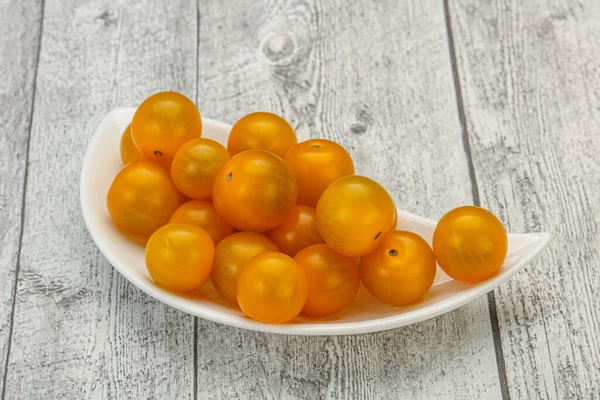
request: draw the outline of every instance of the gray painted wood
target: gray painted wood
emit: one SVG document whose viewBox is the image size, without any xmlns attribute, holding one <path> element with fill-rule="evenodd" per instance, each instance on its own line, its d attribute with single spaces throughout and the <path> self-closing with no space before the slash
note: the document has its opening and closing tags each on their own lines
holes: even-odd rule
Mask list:
<svg viewBox="0 0 600 400">
<path fill-rule="evenodd" d="M 16 273 L 20 252 L 22 205 L 27 157 L 27 149 L 30 127 L 35 76 L 39 44 L 41 35 L 41 11 L 39 5 L 34 1 L 12 2 L 0 0 L 0 52 L 3 60 L 0 64 L 0 158 L 0 283 L 0 359 L 0 393 L 4 390 L 4 378 L 6 370 L 6 356 L 9 351 L 9 344 L 12 331 L 12 309 L 16 278 Z"/>
<path fill-rule="evenodd" d="M 159 89 L 174 89 L 195 97 L 196 67 L 196 5 L 185 1 L 172 1 L 167 5 L 159 1 L 128 2 L 47 0 L 44 7 L 43 32 L 35 98 L 25 205 L 25 218 L 20 273 L 16 298 L 14 325 L 6 386 L 6 399 L 151 398 L 193 398 L 194 360 L 193 318 L 153 300 L 126 282 L 102 257 L 87 233 L 80 213 L 78 192 L 81 163 L 88 142 L 104 115 L 114 107 L 135 104 Z M 20 84 L 27 89 L 33 77 L 27 72 Z M 35 7 L 31 7 L 33 18 L 35 22 Z M 25 92 L 23 104 L 28 109 Z M 31 64 L 27 58 L 22 66 Z"/>
<path fill-rule="evenodd" d="M 600 398 L 600 272 L 600 190 L 600 134 L 600 4 L 590 0 L 579 2 L 447 0 L 455 56 L 450 56 L 444 4 L 433 0 L 400 2 L 388 0 L 372 3 L 316 0 L 234 1 L 187 2 L 85 0 L 0 2 L 0 121 L 0 280 L 5 283 L 0 289 L 0 376 L 6 376 L 5 398 L 334 398 L 501 398 Z M 197 100 L 203 115 L 230 122 L 258 108 L 283 114 L 297 129 L 301 137 L 327 137 L 344 144 L 355 158 L 358 171 L 382 182 L 402 208 L 436 218 L 454 206 L 477 200 L 500 216 L 511 230 L 552 230 L 556 235 L 550 249 L 536 262 L 495 292 L 497 311 L 484 298 L 436 319 L 393 331 L 348 337 L 288 337 L 249 332 L 199 320 L 196 332 L 193 318 L 156 302 L 127 283 L 99 253 L 88 236 L 79 211 L 78 182 L 83 151 L 102 117 L 115 106 L 134 105 L 150 94 L 163 89 L 178 90 Z M 496 360 L 492 330 L 497 318 L 500 360 Z M 459 115 L 464 117 L 467 143 L 464 152 Z"/>
<path fill-rule="evenodd" d="M 351 7 L 340 1 L 236 1 L 202 2 L 200 21 L 198 103 L 203 115 L 231 123 L 251 111 L 266 110 L 282 114 L 296 127 L 301 137 L 326 137 L 342 143 L 354 157 L 358 172 L 371 176 L 386 186 L 402 208 L 436 218 L 452 207 L 473 201 L 466 157 L 464 153 L 454 91 L 446 31 L 443 4 L 437 1 L 413 1 L 353 2 Z M 378 334 L 324 338 L 288 337 L 248 332 L 199 320 L 198 345 L 198 397 L 216 399 L 251 398 L 323 398 L 340 399 L 375 398 L 382 399 L 455 397 L 476 399 L 501 397 L 487 302 L 484 298 L 449 314 L 417 325 Z"/>
<path fill-rule="evenodd" d="M 496 291 L 500 332 L 510 395 L 515 399 L 583 399 L 600 398 L 600 200 L 600 3 L 594 0 L 553 2 L 535 0 L 523 2 L 462 0 L 449 2 L 471 151 L 482 204 L 498 214 L 511 230 L 520 231 L 550 230 L 554 233 L 553 243 L 541 258 Z"/>
</svg>

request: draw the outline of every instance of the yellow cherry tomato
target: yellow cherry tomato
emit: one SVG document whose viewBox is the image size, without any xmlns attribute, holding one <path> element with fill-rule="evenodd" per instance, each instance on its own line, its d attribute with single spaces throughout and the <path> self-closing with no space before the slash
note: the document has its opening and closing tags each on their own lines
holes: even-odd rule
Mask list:
<svg viewBox="0 0 600 400">
<path fill-rule="evenodd" d="M 171 92 L 160 92 L 149 97 L 139 106 L 135 113 L 131 124 L 132 138 L 137 147 L 148 160 L 169 166 L 178 149 L 186 142 L 201 137 L 202 123 L 199 111 L 191 100 L 179 93 Z"/>
<path fill-rule="evenodd" d="M 212 282 L 217 292 L 226 300 L 233 304 L 237 304 L 237 291 L 236 287 L 238 277 L 242 269 L 243 264 L 255 256 L 265 252 L 278 252 L 277 246 L 265 236 L 261 234 L 252 232 L 238 232 L 224 239 L 216 246 L 214 263 L 211 275 Z"/>
<path fill-rule="evenodd" d="M 395 230 L 386 234 L 373 252 L 360 258 L 360 270 L 362 281 L 370 293 L 383 303 L 396 306 L 402 306 L 416 302 L 427 292 L 433 283 L 436 273 L 436 263 L 431 249 L 427 242 L 415 233 Z"/>
<path fill-rule="evenodd" d="M 224 146 L 214 140 L 203 138 L 198 138 L 187 142 L 176 153 L 171 166 L 171 175 L 174 183 L 179 190 L 187 196 L 194 199 L 207 200 L 211 199 L 214 181 L 217 174 L 230 157 Z"/>
<path fill-rule="evenodd" d="M 322 195 L 316 207 L 317 226 L 325 242 L 338 252 L 349 257 L 363 256 L 373 251 L 378 244 L 380 238 L 392 229 L 396 211 L 393 201 L 385 189 L 373 180 L 362 176 L 354 175 L 340 178 L 328 187 Z"/>
<path fill-rule="evenodd" d="M 168 223 L 173 213 L 183 201 L 183 197 L 172 183 L 169 172 L 161 166 L 147 161 L 135 161 L 126 165 L 115 177 L 107 194 L 107 204 L 108 210 L 113 220 L 118 227 L 126 232 L 143 237 L 148 237 L 159 228 Z"/>
<path fill-rule="evenodd" d="M 501 267 L 507 254 L 508 244 L 507 234 L 501 222 L 490 212 L 482 208 L 473 206 L 464 206 L 452 210 L 443 216 L 438 223 L 434 232 L 433 241 L 433 249 L 435 257 L 439 265 L 448 275 L 454 279 L 471 283 L 476 283 L 484 280 L 496 274 Z"/>
<path fill-rule="evenodd" d="M 238 154 L 230 159 L 217 175 L 213 190 L 213 202 L 218 213 L 233 226 L 238 229 L 245 231 L 266 232 L 279 226 L 294 207 L 297 195 L 297 187 L 293 174 L 279 156 L 264 150 L 249 150 Z"/>
<path fill-rule="evenodd" d="M 189 224 L 168 224 L 156 231 L 150 238 L 147 244 L 145 258 L 148 271 L 155 283 L 166 289 L 179 292 L 187 292 L 195 290 L 202 286 L 207 280 L 211 271 L 214 254 L 214 245 L 209 235 L 202 229 L 195 225 Z"/>
<path fill-rule="evenodd" d="M 271 252 L 265 252 L 254 257 L 245 263 L 237 281 L 237 298 L 239 306 L 246 315 L 260 322 L 273 323 L 285 323 L 299 314 L 307 300 L 307 281 L 303 270 L 294 259 L 281 253 Z"/>
<path fill-rule="evenodd" d="M 188 223 L 196 225 L 205 230 L 211 237 L 214 243 L 218 244 L 221 240 L 230 235 L 234 232 L 232 227 L 221 217 L 218 214 L 214 208 L 212 202 L 208 201 L 192 200 L 181 205 L 171 216 L 170 223 Z"/>
<path fill-rule="evenodd" d="M 145 160 L 145 157 L 135 145 L 132 138 L 131 133 L 131 124 L 129 124 L 124 131 L 121 138 L 120 145 L 120 154 L 123 164 L 126 165 L 133 161 Z"/>
<path fill-rule="evenodd" d="M 355 174 L 354 165 L 352 159 L 346 150 L 340 145 L 332 141 L 323 139 L 313 139 L 295 145 L 283 156 L 284 161 L 290 168 L 296 177 L 298 185 L 298 199 L 296 203 L 315 207 L 322 193 L 334 182 L 341 177 Z"/>
<path fill-rule="evenodd" d="M 294 258 L 303 269 L 307 277 L 308 289 L 307 299 L 302 312 L 310 316 L 319 317 L 331 315 L 345 308 L 355 297 L 360 285 L 360 273 L 357 263 L 353 258 L 344 256 L 336 252 L 325 244 L 318 244 L 306 248 L 297 253 Z"/>
<path fill-rule="evenodd" d="M 269 236 L 275 243 L 283 253 L 293 257 L 299 251 L 309 246 L 316 244 L 324 243 L 316 224 L 315 209 L 307 206 L 295 206 L 293 210 L 277 228 L 269 233 Z"/>
<path fill-rule="evenodd" d="M 244 151 L 252 149 L 261 149 L 269 151 L 281 157 L 283 157 L 290 147 L 297 143 L 296 135 L 293 129 L 288 122 L 278 115 L 266 112 L 256 112 L 243 117 L 235 123 L 229 135 L 227 149 L 232 156 Z"/>
</svg>

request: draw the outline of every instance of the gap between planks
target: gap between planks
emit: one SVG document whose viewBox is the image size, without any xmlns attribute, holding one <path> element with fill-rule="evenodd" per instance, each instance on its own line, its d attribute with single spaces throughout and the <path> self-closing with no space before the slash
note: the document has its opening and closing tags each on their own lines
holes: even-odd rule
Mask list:
<svg viewBox="0 0 600 400">
<path fill-rule="evenodd" d="M 2 384 L 1 399 L 4 400 L 6 395 L 6 388 L 14 327 L 15 309 L 21 262 L 22 246 L 24 231 L 25 218 L 26 196 L 27 190 L 31 136 L 35 106 L 35 98 L 41 49 L 41 44 L 43 32 L 43 27 L 45 4 L 45 0 L 41 0 L 40 5 L 40 27 L 38 37 L 37 50 L 31 95 L 31 104 L 29 112 L 29 121 L 27 129 L 26 149 L 24 162 L 25 164 L 22 190 L 20 223 L 18 245 L 13 287 L 11 295 L 11 310 L 9 320 L 9 329 L 7 343 L 7 349 L 3 374 L 2 379 Z"/>
<path fill-rule="evenodd" d="M 470 144 L 463 99 L 457 62 L 450 9 L 448 0 L 443 0 L 444 11 L 446 26 L 448 43 L 458 114 L 461 126 L 462 132 L 463 145 L 467 159 L 469 173 L 472 189 L 473 203 L 477 206 L 481 206 L 478 186 Z M 493 290 L 487 294 L 488 305 L 498 372 L 501 394 L 503 400 L 509 400 L 510 396 L 508 388 L 507 376 L 499 325 L 497 310 L 494 292 Z"/>
</svg>

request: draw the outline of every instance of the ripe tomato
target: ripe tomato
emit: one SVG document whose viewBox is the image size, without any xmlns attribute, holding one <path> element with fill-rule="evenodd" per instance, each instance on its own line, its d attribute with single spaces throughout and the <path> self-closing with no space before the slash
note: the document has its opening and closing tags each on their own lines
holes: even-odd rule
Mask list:
<svg viewBox="0 0 600 400">
<path fill-rule="evenodd" d="M 243 231 L 265 232 L 273 229 L 280 225 L 293 208 L 296 202 L 297 190 L 296 182 L 291 171 L 279 157 L 265 150 L 248 150 L 233 157 L 229 160 L 217 175 L 213 190 L 213 202 L 218 213 L 234 227 Z"/>
<path fill-rule="evenodd" d="M 273 323 L 283 323 L 289 321 L 300 313 L 307 299 L 307 281 L 303 269 L 290 257 L 281 253 L 273 252 L 265 252 L 254 257 L 245 263 L 237 281 L 237 298 L 239 306 L 246 315 L 260 322 Z"/>
<path fill-rule="evenodd" d="M 278 115 L 266 112 L 256 112 L 247 115 L 238 120 L 233 126 L 228 139 L 227 149 L 232 156 L 244 151 L 252 149 L 263 149 L 271 152 L 281 157 L 283 157 L 290 147 L 297 143 L 296 135 L 293 129 L 288 122 Z"/>
<path fill-rule="evenodd" d="M 174 183 L 179 190 L 187 196 L 194 199 L 207 200 L 211 199 L 214 181 L 217 174 L 230 157 L 225 147 L 212 139 L 199 138 L 189 141 L 179 148 L 175 156 L 171 165 L 171 175 Z"/>
<path fill-rule="evenodd" d="M 431 249 L 427 242 L 415 233 L 395 230 L 385 235 L 373 252 L 361 258 L 359 264 L 362 281 L 370 293 L 379 300 L 384 303 L 396 306 L 403 306 L 419 300 L 429 289 L 433 283 L 436 273 L 436 263 Z"/>
<path fill-rule="evenodd" d="M 200 113 L 192 101 L 182 94 L 173 92 L 161 92 L 153 95 L 143 101 L 134 114 L 131 126 L 133 140 L 136 146 L 147 159 L 151 161 L 169 165 L 178 149 L 186 142 L 201 136 L 202 128 Z"/>
<path fill-rule="evenodd" d="M 148 161 L 136 161 L 126 165 L 115 177 L 107 194 L 107 204 L 108 210 L 117 226 L 127 232 L 139 236 L 148 237 L 159 228 L 168 223 L 172 214 L 183 201 L 183 197 L 178 191 L 172 182 L 168 171 L 163 167 Z"/>
<path fill-rule="evenodd" d="M 283 158 L 285 163 L 288 165 L 296 177 L 298 185 L 298 199 L 296 203 L 315 207 L 322 193 L 334 182 L 341 177 L 354 174 L 355 172 L 353 161 L 348 153 L 343 147 L 336 143 L 325 139 L 314 139 L 297 144 L 288 151 Z"/>
<path fill-rule="evenodd" d="M 295 206 L 293 210 L 277 228 L 269 233 L 269 236 L 282 252 L 292 257 L 299 251 L 307 247 L 315 244 L 324 243 L 319 232 L 316 224 L 315 209 L 307 206 Z"/>
<path fill-rule="evenodd" d="M 236 286 L 238 277 L 242 269 L 243 264 L 255 256 L 268 251 L 277 252 L 278 250 L 277 246 L 265 236 L 261 234 L 252 232 L 238 232 L 222 240 L 216 247 L 214 264 L 211 276 L 212 282 L 217 292 L 226 300 L 237 305 L 237 293 Z"/>
<path fill-rule="evenodd" d="M 341 178 L 332 184 L 323 194 L 318 202 L 316 210 L 317 224 L 322 237 L 334 250 L 344 255 L 351 257 L 363 256 L 374 250 L 382 236 L 392 229 L 395 216 L 395 205 L 386 190 L 373 180 L 362 176 L 353 175 Z"/>
<path fill-rule="evenodd" d="M 496 274 L 502 265 L 507 253 L 508 243 L 506 231 L 497 217 L 487 210 L 473 206 L 463 206 L 452 210 L 441 218 L 434 232 L 433 241 L 433 249 L 435 257 L 440 266 L 448 275 L 454 279 L 471 283 L 480 282 Z"/>
<path fill-rule="evenodd" d="M 123 164 L 126 165 L 131 162 L 134 161 L 144 160 L 145 158 L 138 148 L 134 144 L 131 134 L 131 124 L 129 124 L 124 131 L 121 138 L 120 145 L 120 154 Z"/>
<path fill-rule="evenodd" d="M 318 244 L 306 248 L 297 253 L 294 258 L 303 269 L 306 275 L 308 284 L 308 295 L 303 310 L 306 315 L 317 317 L 328 316 L 345 308 L 354 298 L 359 288 L 360 282 L 360 273 L 357 263 L 353 258 L 344 256 L 336 252 L 325 244 Z"/>
<path fill-rule="evenodd" d="M 145 258 L 148 271 L 155 283 L 163 288 L 179 292 L 188 292 L 200 288 L 207 280 L 211 271 L 214 254 L 214 245 L 211 238 L 203 229 L 191 224 L 168 224 L 157 230 L 150 238 L 147 244 Z"/>
<path fill-rule="evenodd" d="M 196 225 L 206 231 L 211 237 L 214 243 L 217 244 L 223 239 L 233 233 L 233 228 L 221 217 L 218 214 L 214 208 L 213 204 L 209 201 L 192 200 L 181 205 L 171 216 L 170 223 L 187 223 Z"/>
</svg>

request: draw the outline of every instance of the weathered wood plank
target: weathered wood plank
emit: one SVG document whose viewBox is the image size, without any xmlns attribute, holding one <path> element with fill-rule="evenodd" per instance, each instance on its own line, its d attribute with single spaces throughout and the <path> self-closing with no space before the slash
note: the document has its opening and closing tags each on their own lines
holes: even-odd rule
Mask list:
<svg viewBox="0 0 600 400">
<path fill-rule="evenodd" d="M 17 272 L 20 255 L 20 243 L 22 228 L 22 207 L 27 157 L 28 138 L 30 132 L 32 107 L 41 30 L 41 8 L 36 1 L 13 2 L 0 0 L 0 53 L 2 57 L 0 64 L 0 126 L 0 280 L 1 284 L 0 289 L 0 392 L 4 393 L 4 378 L 6 374 L 6 364 L 13 324 L 12 319 L 13 302 L 16 286 Z"/>
<path fill-rule="evenodd" d="M 196 89 L 196 5 L 187 1 L 147 1 L 118 3 L 100 0 L 80 1 L 46 0 L 29 162 L 29 181 L 26 193 L 25 219 L 20 277 L 16 299 L 14 330 L 8 369 L 6 399 L 59 398 L 192 398 L 194 354 L 193 318 L 160 304 L 131 286 L 101 256 L 86 231 L 79 209 L 78 183 L 82 159 L 88 142 L 103 116 L 115 106 L 137 104 L 146 96 L 161 89 L 179 90 L 194 98 Z"/>
<path fill-rule="evenodd" d="M 510 395 L 516 399 L 544 399 L 600 398 L 600 229 L 600 57 L 600 2 L 591 0 L 554 2 L 539 0 L 521 2 L 507 1 L 451 0 L 450 7 L 469 137 L 482 205 L 497 213 L 512 231 L 554 231 L 554 241 L 541 258 L 496 292 L 500 329 Z"/>
<path fill-rule="evenodd" d="M 341 143 L 352 153 L 359 171 L 383 183 L 403 208 L 436 218 L 452 207 L 473 201 L 457 112 L 442 2 L 434 1 L 397 2 L 287 1 L 225 1 L 202 3 L 199 48 L 199 107 L 205 116 L 232 122 L 250 111 L 268 110 L 283 114 L 298 130 L 300 137 L 328 137 Z M 417 325 L 378 334 L 349 337 L 287 337 L 248 332 L 200 320 L 198 339 L 198 398 L 232 399 L 237 398 L 440 398 L 491 399 L 501 397 L 487 302 L 485 297 L 457 311 Z"/>
</svg>

